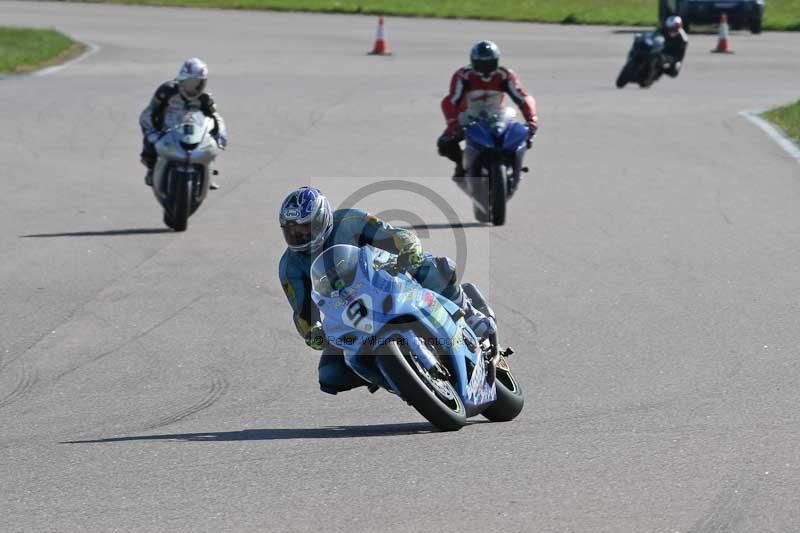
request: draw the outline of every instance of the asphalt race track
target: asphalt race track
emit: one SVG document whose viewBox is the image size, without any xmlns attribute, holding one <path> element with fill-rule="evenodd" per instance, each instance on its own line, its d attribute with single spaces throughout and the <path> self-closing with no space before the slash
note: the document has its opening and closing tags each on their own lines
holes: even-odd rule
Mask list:
<svg viewBox="0 0 800 533">
<path fill-rule="evenodd" d="M 738 113 L 794 100 L 800 83 L 797 34 L 732 34 L 733 56 L 711 55 L 715 35 L 693 35 L 682 78 L 660 80 L 651 90 L 613 87 L 632 35 L 612 28 L 387 18 L 392 57 L 369 57 L 376 18 L 64 4 L 2 2 L 2 24 L 55 27 L 101 47 L 97 53 L 53 75 L 0 79 L 0 473 L 0 531 L 223 531 L 788 531 L 800 529 L 800 166 Z M 307 182 L 323 188 L 336 203 L 381 178 L 400 178 L 429 188 L 445 198 L 460 219 L 423 194 L 385 183 L 357 204 L 401 224 L 418 226 L 427 250 L 465 257 L 465 276 L 482 286 L 497 310 L 504 339 L 518 350 L 510 362 L 527 390 L 527 406 L 518 420 L 505 424 L 473 423 L 456 433 L 436 433 L 417 413 L 389 393 L 359 390 L 333 397 L 317 391 L 315 354 L 296 335 L 276 273 L 283 240 L 277 225 L 277 204 L 289 189 Z M 474 224 L 468 200 L 450 181 L 451 166 L 434 152 L 443 123 L 438 106 L 453 70 L 466 62 L 468 46 L 479 38 L 494 38 L 539 103 L 542 129 L 527 159 L 531 172 L 510 205 L 508 226 L 496 229 Z M 137 116 L 158 84 L 175 75 L 184 57 L 203 57 L 212 69 L 209 86 L 229 124 L 232 145 L 219 161 L 221 190 L 211 194 L 184 234 L 165 232 L 156 202 L 143 183 Z M 456 246 L 459 231 L 466 235 L 467 248 Z"/>
</svg>

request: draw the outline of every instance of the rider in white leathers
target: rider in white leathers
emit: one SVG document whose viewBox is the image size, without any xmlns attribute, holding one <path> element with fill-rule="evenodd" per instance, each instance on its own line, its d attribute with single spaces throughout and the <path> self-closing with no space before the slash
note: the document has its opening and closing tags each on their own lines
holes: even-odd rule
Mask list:
<svg viewBox="0 0 800 533">
<path fill-rule="evenodd" d="M 152 175 L 157 156 L 155 144 L 168 128 L 174 125 L 189 110 L 199 110 L 215 121 L 215 127 L 211 133 L 221 147 L 225 148 L 228 142 L 227 132 L 223 118 L 218 112 L 214 101 L 210 94 L 205 92 L 208 76 L 208 66 L 198 58 L 190 58 L 184 62 L 176 78 L 166 82 L 159 86 L 149 104 L 142 112 L 139 120 L 144 138 L 140 161 L 149 169 L 144 179 L 147 185 L 152 186 Z M 212 181 L 209 189 L 216 190 L 219 186 Z"/>
</svg>

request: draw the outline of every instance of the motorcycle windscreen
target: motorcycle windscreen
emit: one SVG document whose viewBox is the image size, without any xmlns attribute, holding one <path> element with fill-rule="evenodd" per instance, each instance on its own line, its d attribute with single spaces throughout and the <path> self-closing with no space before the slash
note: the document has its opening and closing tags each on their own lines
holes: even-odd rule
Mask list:
<svg viewBox="0 0 800 533">
<path fill-rule="evenodd" d="M 197 145 L 201 142 L 206 133 L 206 117 L 202 112 L 195 110 L 184 114 L 180 123 L 175 127 L 179 130 L 180 142 L 190 145 Z"/>
<path fill-rule="evenodd" d="M 335 293 L 344 289 L 352 284 L 358 271 L 360 249 L 354 246 L 346 245 L 336 245 L 327 249 L 316 258 L 311 267 L 312 288 L 321 295 L 325 297 L 331 297 Z"/>
<path fill-rule="evenodd" d="M 477 123 L 467 128 L 465 137 L 467 142 L 481 147 L 492 148 L 495 146 L 494 138 L 484 123 Z"/>
</svg>

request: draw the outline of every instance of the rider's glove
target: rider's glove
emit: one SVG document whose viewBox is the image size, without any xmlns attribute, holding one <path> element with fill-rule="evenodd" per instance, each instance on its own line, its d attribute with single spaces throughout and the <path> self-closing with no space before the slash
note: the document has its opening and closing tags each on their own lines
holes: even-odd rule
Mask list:
<svg viewBox="0 0 800 533">
<path fill-rule="evenodd" d="M 537 126 L 536 126 L 531 123 L 527 123 L 528 131 L 527 148 L 531 148 L 533 139 L 536 134 L 538 129 Z"/>
<path fill-rule="evenodd" d="M 217 142 L 220 148 L 224 150 L 227 147 L 228 143 L 228 139 L 226 135 L 222 134 L 220 134 L 219 136 L 218 134 Z"/>
<path fill-rule="evenodd" d="M 414 246 L 411 246 L 400 251 L 397 260 L 397 267 L 399 271 L 414 271 L 422 265 L 423 261 L 423 253 L 421 248 L 418 244 Z"/>
<path fill-rule="evenodd" d="M 305 339 L 306 344 L 310 347 L 315 350 L 322 350 L 325 344 L 324 333 L 322 325 L 317 321 L 310 329 Z"/>
</svg>

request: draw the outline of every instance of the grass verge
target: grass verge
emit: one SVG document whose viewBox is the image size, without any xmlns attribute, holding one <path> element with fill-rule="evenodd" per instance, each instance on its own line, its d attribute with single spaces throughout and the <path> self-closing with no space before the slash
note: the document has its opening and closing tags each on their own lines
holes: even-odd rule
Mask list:
<svg viewBox="0 0 800 533">
<path fill-rule="evenodd" d="M 59 63 L 78 55 L 85 49 L 84 45 L 75 42 L 66 36 L 54 30 L 0 27 L 0 74 L 7 73 L 23 73 L 47 66 Z"/>
<path fill-rule="evenodd" d="M 107 0 L 114 3 L 226 8 L 375 14 L 451 18 L 489 19 L 577 24 L 648 25 L 657 24 L 657 0 L 505 0 L 498 2 L 487 2 L 483 0 Z M 765 13 L 764 28 L 774 30 L 800 30 L 800 0 L 769 0 Z"/>
<path fill-rule="evenodd" d="M 796 142 L 800 144 L 800 99 L 798 101 L 787 106 L 771 110 L 765 113 L 764 117 L 780 127 L 790 137 Z"/>
</svg>

